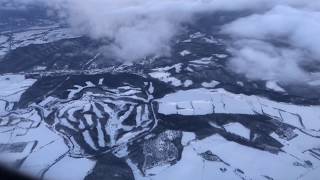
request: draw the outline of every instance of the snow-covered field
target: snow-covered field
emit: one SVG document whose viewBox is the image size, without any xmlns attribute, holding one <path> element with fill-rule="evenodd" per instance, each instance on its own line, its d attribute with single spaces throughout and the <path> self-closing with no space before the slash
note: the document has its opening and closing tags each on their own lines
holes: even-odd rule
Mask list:
<svg viewBox="0 0 320 180">
<path fill-rule="evenodd" d="M 137 180 L 150 179 L 154 180 L 173 179 L 199 179 L 203 180 L 220 179 L 224 180 L 235 179 L 255 180 L 272 179 L 295 179 L 312 180 L 319 176 L 320 120 L 320 106 L 302 106 L 272 101 L 262 97 L 239 94 L 234 94 L 223 89 L 210 89 L 203 88 L 180 91 L 170 94 L 156 100 L 159 106 L 158 113 L 165 115 L 179 115 L 184 117 L 215 114 L 252 115 L 260 115 L 269 117 L 281 123 L 289 125 L 292 129 L 290 138 L 284 138 L 274 132 L 269 135 L 282 144 L 281 151 L 274 153 L 244 145 L 227 139 L 219 134 L 214 134 L 199 140 L 193 132 L 174 131 L 176 132 L 165 131 L 154 140 L 146 140 L 143 153 L 146 157 L 151 155 L 155 158 L 160 158 L 156 164 L 146 164 L 150 159 L 146 159 L 143 166 L 144 176 L 137 164 L 130 158 L 126 143 L 146 132 L 152 130 L 156 124 L 152 117 L 153 110 L 149 108 L 147 104 L 153 97 L 141 98 L 142 90 L 128 85 L 104 91 L 89 91 L 103 85 L 106 80 L 102 78 L 96 83 L 88 81 L 83 85 L 78 85 L 68 90 L 68 100 L 62 100 L 49 96 L 39 103 L 30 105 L 28 108 L 11 111 L 15 103 L 19 101 L 22 94 L 37 80 L 27 79 L 22 75 L 2 75 L 0 79 L 0 152 L 1 160 L 15 168 L 18 162 L 20 172 L 25 172 L 37 177 L 42 177 L 46 179 L 83 179 L 96 166 L 96 160 L 89 158 L 93 155 L 83 147 L 92 148 L 96 152 L 111 146 L 120 145 L 114 153 L 118 157 L 127 157 L 126 161 Z M 211 123 L 212 128 L 217 128 L 248 141 L 252 140 L 252 130 L 238 122 L 231 122 L 221 126 Z M 181 145 L 183 146 L 181 159 L 171 164 L 169 160 L 174 160 L 177 156 L 178 151 L 172 143 L 179 137 L 182 133 Z M 56 127 L 65 127 L 80 132 L 70 137 Z M 135 121 L 135 127 L 121 124 L 133 114 L 136 116 Z M 54 123 L 50 125 L 41 119 L 48 116 L 55 109 L 59 110 L 52 116 Z M 109 113 L 110 123 L 104 125 L 101 117 L 103 112 Z M 97 128 L 97 139 L 93 137 L 92 130 L 85 130 L 87 126 Z M 84 142 L 80 145 L 79 140 L 74 138 L 78 136 L 83 138 Z M 78 172 L 73 174 L 64 173 L 66 169 Z M 71 122 L 79 122 L 79 127 L 75 128 Z M 103 140 L 106 134 L 109 136 L 109 142 Z M 121 136 L 118 136 L 123 130 L 128 132 Z M 149 91 L 153 93 L 154 87 L 150 86 Z M 211 88 L 218 82 L 211 82 Z M 96 113 L 92 114 L 86 112 L 91 110 Z M 159 148 L 152 151 L 153 146 Z M 179 72 L 179 65 L 175 67 Z M 160 157 L 158 151 L 162 152 Z M 114 98 L 114 102 L 109 100 Z"/>
<path fill-rule="evenodd" d="M 218 135 L 214 135 L 204 139 L 191 141 L 189 145 L 184 148 L 181 161 L 164 171 L 158 173 L 155 177 L 151 177 L 151 179 L 185 179 L 189 180 L 196 179 L 202 179 L 206 180 L 215 179 L 221 179 L 225 180 L 234 179 L 249 179 L 260 180 L 267 179 L 266 176 L 271 177 L 274 179 L 304 179 L 304 175 L 316 171 L 320 164 L 318 160 L 313 159 L 313 162 L 318 162 L 314 167 L 308 167 L 303 160 L 288 153 L 284 153 L 274 154 L 240 145 L 234 142 L 231 142 Z M 205 152 L 210 152 L 216 156 L 216 160 L 211 160 L 208 158 L 205 159 L 198 155 Z M 301 166 L 296 166 L 293 164 L 301 164 Z M 312 158 L 309 154 L 309 158 L 312 159 Z"/>
<path fill-rule="evenodd" d="M 167 95 L 163 98 L 158 100 L 159 104 L 159 112 L 163 114 L 198 115 L 203 115 L 215 113 L 224 114 L 247 114 L 252 115 L 257 114 L 266 115 L 298 128 L 320 131 L 320 106 L 301 106 L 290 104 L 275 102 L 262 97 L 254 96 L 249 96 L 241 94 L 234 94 L 222 89 L 215 89 L 211 90 L 202 88 L 200 89 L 195 89 L 183 91 Z"/>
<path fill-rule="evenodd" d="M 11 32 L 0 32 L 0 57 L 3 56 L 11 50 L 18 49 L 16 48 L 27 46 L 31 44 L 41 44 L 53 42 L 58 40 L 71 38 L 78 37 L 70 28 L 67 28 L 61 27 L 57 25 L 51 25 L 53 26 L 41 27 L 34 27 L 27 29 L 23 31 Z"/>
</svg>

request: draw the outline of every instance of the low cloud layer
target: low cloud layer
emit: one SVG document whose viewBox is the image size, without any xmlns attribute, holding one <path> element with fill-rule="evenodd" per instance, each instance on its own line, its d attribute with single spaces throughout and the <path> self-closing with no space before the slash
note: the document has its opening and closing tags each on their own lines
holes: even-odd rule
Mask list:
<svg viewBox="0 0 320 180">
<path fill-rule="evenodd" d="M 26 3 L 35 2 L 42 2 L 58 10 L 60 14 L 67 17 L 68 21 L 74 29 L 82 33 L 87 34 L 94 38 L 108 38 L 114 42 L 108 48 L 104 48 L 109 55 L 124 60 L 134 60 L 151 55 L 170 55 L 170 43 L 173 37 L 175 37 L 180 30 L 182 23 L 192 23 L 192 17 L 198 13 L 209 12 L 220 10 L 231 11 L 251 9 L 259 9 L 272 8 L 273 6 L 281 4 L 302 7 L 319 7 L 319 3 L 307 3 L 301 0 L 160 0 L 90 0 L 31 0 L 13 0 Z"/>
<path fill-rule="evenodd" d="M 283 82 L 300 83 L 310 78 L 309 77 L 308 73 L 303 70 L 299 65 L 299 63 L 302 63 L 305 57 L 303 52 L 299 49 L 283 48 L 276 47 L 270 43 L 258 40 L 238 40 L 232 44 L 232 52 L 234 57 L 230 59 L 229 63 L 229 67 L 234 71 L 238 73 L 245 74 L 249 79 L 260 80 L 273 80 Z"/>
<path fill-rule="evenodd" d="M 180 32 L 182 23 L 193 23 L 193 17 L 200 13 L 220 11 L 231 11 L 250 10 L 255 13 L 247 17 L 240 18 L 229 24 L 225 25 L 221 28 L 221 33 L 230 35 L 232 39 L 230 46 L 234 55 L 229 64 L 231 69 L 252 79 L 273 80 L 287 82 L 304 81 L 314 78 L 304 67 L 308 63 L 316 63 L 320 62 L 320 27 L 320 1 L 308 0 L 89 0 L 0 0 L 23 5 L 35 3 L 42 3 L 58 11 L 60 15 L 65 18 L 76 31 L 98 39 L 104 38 L 112 41 L 111 45 L 103 48 L 104 53 L 122 60 L 130 61 L 143 58 L 152 55 L 170 55 L 170 42 Z"/>
<path fill-rule="evenodd" d="M 254 79 L 275 80 L 294 83 L 295 82 L 300 83 L 312 79 L 313 75 L 305 67 L 309 64 L 316 64 L 320 63 L 320 13 L 311 8 L 300 8 L 280 5 L 282 6 L 276 6 L 269 11 L 262 14 L 257 14 L 239 19 L 223 27 L 222 32 L 233 36 L 232 45 L 232 49 L 234 56 L 230 63 L 233 70 L 247 75 L 247 77 Z"/>
</svg>

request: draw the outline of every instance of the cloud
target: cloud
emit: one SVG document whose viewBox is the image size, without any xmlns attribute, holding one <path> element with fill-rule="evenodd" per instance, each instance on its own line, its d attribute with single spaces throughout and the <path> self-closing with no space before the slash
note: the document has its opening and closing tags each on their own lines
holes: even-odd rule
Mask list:
<svg viewBox="0 0 320 180">
<path fill-rule="evenodd" d="M 152 0 L 148 1 L 104 1 L 96 0 L 92 2 L 82 1 L 82 3 L 70 1 L 73 5 L 68 7 L 69 9 L 69 22 L 74 28 L 83 33 L 88 34 L 94 38 L 109 38 L 112 42 L 109 48 L 110 55 L 125 60 L 134 60 L 151 55 L 166 55 L 170 54 L 170 42 L 178 31 L 182 22 L 186 22 L 191 18 L 189 13 L 180 9 L 171 9 L 174 5 L 171 3 L 166 3 Z"/>
<path fill-rule="evenodd" d="M 299 67 L 299 63 L 302 62 L 304 57 L 302 52 L 298 49 L 283 48 L 279 48 L 274 46 L 270 43 L 258 40 L 240 40 L 232 44 L 233 46 L 232 52 L 234 57 L 230 59 L 229 63 L 229 67 L 235 72 L 245 74 L 249 79 L 260 80 L 272 80 L 284 82 L 296 83 L 300 83 L 308 79 L 308 73 Z"/>
<path fill-rule="evenodd" d="M 66 4 L 53 3 L 61 12 L 66 13 L 67 20 L 74 29 L 81 33 L 90 35 L 93 38 L 97 39 L 106 38 L 112 43 L 104 48 L 104 53 L 122 60 L 130 61 L 146 57 L 147 56 L 157 55 L 161 56 L 170 54 L 171 40 L 180 32 L 181 24 L 191 21 L 195 12 L 203 10 L 202 1 L 180 0 L 164 0 L 160 1 L 156 0 L 120 0 L 116 1 L 112 0 L 65 0 Z"/>
<path fill-rule="evenodd" d="M 58 11 L 61 17 L 65 18 L 72 28 L 77 32 L 88 35 L 95 39 L 107 39 L 111 43 L 102 49 L 103 53 L 121 60 L 131 61 L 154 55 L 162 56 L 170 55 L 171 47 L 171 40 L 181 32 L 182 24 L 193 23 L 193 17 L 201 13 L 220 11 L 239 11 L 250 10 L 253 14 L 246 17 L 237 19 L 233 22 L 223 26 L 221 32 L 232 37 L 230 45 L 234 57 L 229 62 L 229 67 L 236 72 L 245 74 L 249 78 L 254 79 L 288 81 L 305 81 L 313 77 L 305 68 L 308 63 L 315 64 L 320 62 L 320 37 L 318 33 L 320 29 L 320 1 L 308 0 L 89 0 L 0 0 L 0 2 L 13 2 L 17 4 L 45 4 L 49 7 Z"/>
<path fill-rule="evenodd" d="M 171 41 L 180 31 L 182 23 L 192 23 L 193 16 L 199 13 L 211 12 L 219 10 L 228 11 L 233 11 L 249 9 L 259 9 L 271 7 L 275 4 L 284 4 L 289 2 L 289 0 L 160 0 L 89 0 L 30 0 L 23 0 L 27 1 L 42 2 L 59 10 L 60 14 L 67 17 L 68 21 L 74 29 L 84 34 L 87 34 L 94 38 L 106 38 L 112 41 L 112 45 L 105 47 L 105 54 L 127 61 L 139 59 L 148 56 L 157 55 L 161 56 L 170 54 Z M 296 5 L 306 5 L 300 0 L 290 0 L 290 3 Z"/>
<path fill-rule="evenodd" d="M 230 61 L 230 66 L 233 70 L 245 74 L 248 78 L 267 80 L 277 80 L 285 82 L 299 82 L 306 81 L 313 78 L 311 73 L 305 68 L 309 64 L 315 64 L 320 63 L 320 36 L 318 35 L 320 31 L 320 12 L 314 10 L 309 8 L 304 4 L 303 8 L 284 6 L 276 6 L 270 10 L 262 14 L 256 14 L 246 17 L 238 19 L 231 23 L 224 26 L 221 32 L 232 36 L 232 41 L 231 46 L 234 57 Z"/>
</svg>

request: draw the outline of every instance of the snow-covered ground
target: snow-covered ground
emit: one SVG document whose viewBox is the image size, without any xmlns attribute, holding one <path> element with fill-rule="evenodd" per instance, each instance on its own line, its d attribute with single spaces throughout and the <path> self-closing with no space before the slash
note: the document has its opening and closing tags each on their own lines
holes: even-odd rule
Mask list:
<svg viewBox="0 0 320 180">
<path fill-rule="evenodd" d="M 250 130 L 239 123 L 231 123 L 224 126 L 224 127 L 227 132 L 238 135 L 246 139 L 250 139 Z"/>
<path fill-rule="evenodd" d="M 266 81 L 266 87 L 269 89 L 279 92 L 285 92 L 285 90 L 281 87 L 279 86 L 277 82 L 272 81 L 268 81 L 267 83 Z"/>
<path fill-rule="evenodd" d="M 302 106 L 272 101 L 262 97 L 256 96 L 249 96 L 241 94 L 234 94 L 224 90 L 225 89 L 214 89 L 212 90 L 201 88 L 199 89 L 195 89 L 183 91 L 179 91 L 175 93 L 167 95 L 163 98 L 158 100 L 159 104 L 159 112 L 163 114 L 198 115 L 203 115 L 216 113 L 227 114 L 243 114 L 252 115 L 257 114 L 266 115 L 293 126 L 299 128 L 313 130 L 320 130 L 320 106 Z"/>
<path fill-rule="evenodd" d="M 18 102 L 20 98 L 24 91 L 30 87 L 36 80 L 32 79 L 26 79 L 24 75 L 3 75 L 1 76 L 0 77 L 0 99 L 5 100 L 11 102 Z"/>
<path fill-rule="evenodd" d="M 10 112 L 14 104 L 20 100 L 21 96 L 36 80 L 32 79 L 27 79 L 22 75 L 4 75 L 0 77 L 0 155 L 1 163 L 5 163 L 9 166 L 16 167 L 18 164 L 20 167 L 20 171 L 24 172 L 33 176 L 40 177 L 54 164 L 60 159 L 64 159 L 65 155 L 69 150 L 61 137 L 48 129 L 41 117 L 35 109 L 26 109 L 14 111 L 13 113 Z M 86 159 L 82 160 L 68 160 L 62 167 L 67 166 L 70 170 L 73 167 L 79 167 L 77 173 L 71 176 L 55 166 L 45 177 L 48 179 L 55 179 L 58 177 L 67 177 L 75 180 L 84 178 L 87 173 L 94 164 L 92 161 Z M 85 167 L 84 173 L 81 173 L 81 167 Z"/>
<path fill-rule="evenodd" d="M 207 90 L 209 89 L 191 89 L 193 90 L 180 91 L 170 94 L 159 100 L 159 112 L 163 114 L 179 114 L 184 116 L 213 114 L 217 113 L 222 114 L 244 114 L 251 115 L 258 114 L 268 116 L 279 121 L 297 128 L 293 131 L 296 136 L 289 140 L 280 137 L 274 133 L 270 135 L 283 144 L 283 152 L 275 154 L 245 146 L 229 141 L 218 135 L 214 135 L 202 140 L 191 139 L 185 148 L 182 155 L 182 160 L 173 166 L 164 171 L 159 172 L 156 176 L 150 179 L 177 179 L 178 177 L 184 179 L 236 179 L 240 178 L 247 179 L 301 179 L 310 180 L 317 175 L 319 176 L 318 170 L 320 163 L 319 158 L 313 154 L 318 152 L 320 145 L 320 106 L 301 106 L 290 104 L 276 102 L 257 96 L 249 96 L 241 94 L 234 94 L 221 89 Z M 225 131 L 237 135 L 246 139 L 250 139 L 250 130 L 239 123 L 231 123 L 224 126 Z M 212 162 L 202 159 L 198 154 L 209 151 L 213 153 L 225 162 Z M 192 137 L 188 133 L 186 137 Z"/>
<path fill-rule="evenodd" d="M 136 179 L 140 180 L 149 179 L 153 180 L 172 179 L 181 179 L 192 180 L 197 179 L 206 180 L 219 179 L 224 180 L 237 179 L 252 180 L 279 179 L 290 179 L 313 180 L 313 178 L 319 175 L 318 169 L 320 166 L 320 161 L 315 157 L 310 154 L 302 152 L 306 149 L 318 144 L 318 139 L 311 140 L 311 138 L 304 139 L 305 137 L 292 142 L 285 147 L 285 152 L 282 152 L 275 154 L 238 144 L 234 142 L 230 142 L 219 135 L 213 135 L 202 140 L 196 140 L 194 134 L 185 132 L 183 134 L 184 148 L 181 160 L 174 165 L 169 167 L 157 168 L 153 169 L 154 174 L 153 176 L 145 177 L 140 176 L 136 173 Z M 308 145 L 301 146 L 303 143 L 303 139 L 309 141 Z M 301 132 L 299 135 L 304 136 Z"/>
<path fill-rule="evenodd" d="M 13 108 L 14 104 L 20 100 L 22 94 L 31 86 L 37 81 L 34 79 L 26 79 L 24 75 L 3 75 L 1 76 L 0 77 L 0 116 L 5 114 Z M 1 121 L 0 125 L 0 127 L 2 123 Z"/>
<path fill-rule="evenodd" d="M 258 149 L 231 141 L 219 134 L 213 134 L 199 140 L 194 133 L 178 131 L 174 133 L 170 131 L 166 131 L 153 140 L 144 140 L 159 149 L 158 155 L 153 153 L 145 144 L 142 152 L 155 158 L 160 158 L 158 164 L 147 165 L 144 161 L 144 176 L 139 168 L 128 155 L 127 147 L 122 145 L 148 131 L 155 126 L 148 104 L 153 97 L 149 95 L 145 98 L 141 98 L 142 89 L 137 88 L 127 85 L 104 91 L 89 91 L 98 86 L 102 86 L 107 79 L 102 77 L 96 83 L 88 81 L 81 85 L 77 85 L 68 90 L 67 100 L 60 100 L 51 95 L 38 104 L 32 104 L 29 108 L 17 110 L 10 113 L 12 106 L 21 98 L 21 94 L 37 81 L 33 79 L 27 79 L 22 75 L 5 75 L 0 77 L 0 159 L 10 165 L 20 163 L 20 171 L 25 172 L 37 177 L 43 177 L 47 179 L 82 179 L 91 172 L 96 164 L 96 160 L 90 159 L 82 148 L 73 137 L 65 136 L 62 131 L 52 130 L 59 126 L 67 127 L 76 131 L 83 129 L 80 134 L 87 146 L 94 148 L 98 153 L 100 146 L 121 145 L 115 154 L 119 158 L 126 157 L 126 162 L 133 172 L 136 180 L 191 179 L 209 180 L 216 179 L 226 180 L 235 179 L 255 180 L 274 179 L 293 179 L 312 180 L 319 175 L 320 162 L 318 156 L 320 145 L 320 106 L 302 106 L 272 101 L 262 97 L 231 93 L 223 89 L 209 89 L 203 88 L 179 91 L 165 96 L 156 100 L 159 105 L 159 113 L 166 115 L 178 114 L 182 116 L 191 116 L 215 114 L 252 115 L 263 115 L 290 126 L 294 135 L 287 139 L 274 132 L 269 135 L 283 145 L 280 152 L 271 152 Z M 251 141 L 252 132 L 249 128 L 238 122 L 231 122 L 221 126 L 210 124 L 214 128 L 219 128 L 246 141 Z M 175 158 L 178 152 L 176 147 L 172 143 L 179 135 L 183 137 L 180 142 L 183 147 L 180 161 L 171 164 L 166 158 Z M 42 120 L 43 116 L 48 116 L 53 109 L 59 109 L 53 116 L 54 125 L 49 125 Z M 109 124 L 104 125 L 99 121 L 94 123 L 103 112 L 108 113 L 110 118 Z M 135 115 L 135 127 L 122 124 L 133 111 Z M 97 128 L 97 139 L 93 138 L 86 126 Z M 93 111 L 95 115 L 88 113 L 82 114 L 81 118 L 76 118 L 75 112 L 79 112 Z M 180 72 L 180 64 L 164 68 Z M 104 141 L 105 134 L 100 130 L 105 128 L 110 141 Z M 120 137 L 116 137 L 122 130 L 129 131 Z M 77 129 L 69 122 L 79 122 Z M 44 108 L 42 116 L 36 108 Z M 150 86 L 149 91 L 153 93 L 154 87 Z M 66 173 L 66 169 L 77 173 Z M 212 86 L 219 82 L 210 82 Z M 110 98 L 119 100 L 110 102 Z M 123 109 L 127 113 L 119 113 Z M 67 144 L 68 138 L 72 139 Z M 191 81 L 186 83 L 192 85 Z"/>
<path fill-rule="evenodd" d="M 53 26 L 41 27 L 34 27 L 27 29 L 23 31 L 11 32 L 0 32 L 0 57 L 3 56 L 11 50 L 18 49 L 16 48 L 27 46 L 31 44 L 41 44 L 53 42 L 58 40 L 72 38 L 77 37 L 80 35 L 76 35 L 70 28 L 59 27 L 61 26 L 55 25 L 51 25 Z"/>
<path fill-rule="evenodd" d="M 182 84 L 181 80 L 180 80 L 176 78 L 171 76 L 171 73 L 167 72 L 153 72 L 148 74 L 153 78 L 159 79 L 159 80 L 164 82 L 166 83 L 170 83 L 172 85 L 177 87 L 182 85 Z"/>
</svg>

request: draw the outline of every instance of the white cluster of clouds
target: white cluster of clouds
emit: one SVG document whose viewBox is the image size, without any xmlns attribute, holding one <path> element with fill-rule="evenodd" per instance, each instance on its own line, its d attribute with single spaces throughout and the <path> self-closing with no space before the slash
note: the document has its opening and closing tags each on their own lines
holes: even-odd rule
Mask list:
<svg viewBox="0 0 320 180">
<path fill-rule="evenodd" d="M 181 31 L 181 23 L 190 22 L 194 13 L 207 9 L 203 5 L 204 1 L 192 0 L 115 0 L 66 0 L 59 7 L 61 0 L 56 1 L 53 5 L 67 12 L 68 20 L 72 27 L 81 33 L 88 34 L 94 38 L 106 38 L 112 41 L 111 45 L 103 48 L 105 54 L 127 61 L 134 60 L 154 55 L 169 55 L 171 41 L 176 34 Z"/>
<path fill-rule="evenodd" d="M 237 72 L 246 74 L 250 78 L 254 79 L 271 80 L 294 83 L 299 83 L 307 81 L 313 78 L 311 73 L 302 68 L 306 64 L 315 64 L 320 63 L 320 12 L 316 10 L 316 6 L 307 6 L 300 8 L 281 5 L 274 7 L 270 10 L 262 14 L 256 14 L 246 17 L 238 19 L 230 24 L 226 25 L 222 28 L 222 32 L 232 35 L 233 39 L 233 52 L 234 56 L 229 65 Z"/>
<path fill-rule="evenodd" d="M 41 2 L 60 10 L 61 14 L 67 15 L 69 22 L 76 31 L 88 34 L 92 37 L 97 38 L 107 38 L 113 41 L 112 45 L 103 49 L 110 55 L 125 60 L 135 60 L 150 55 L 166 55 L 170 54 L 170 43 L 173 37 L 179 33 L 182 23 L 188 23 L 192 22 L 192 17 L 198 13 L 220 10 L 226 10 L 228 11 L 250 9 L 259 9 L 273 6 L 275 4 L 286 4 L 289 2 L 293 5 L 304 6 L 309 5 L 300 0 L 89 0 L 12 0 L 23 3 L 37 3 Z"/>
<path fill-rule="evenodd" d="M 276 47 L 270 43 L 258 40 L 246 39 L 242 40 L 236 40 L 232 45 L 232 50 L 233 56 L 229 62 L 229 67 L 234 71 L 238 73 L 245 74 L 247 78 L 257 80 L 271 80 L 283 82 L 300 83 L 304 81 L 310 79 L 308 75 L 305 71 L 300 68 L 299 63 L 303 63 L 303 59 L 305 58 L 304 53 L 299 49 L 283 48 Z"/>
<path fill-rule="evenodd" d="M 310 74 L 300 66 L 309 61 L 313 62 L 320 61 L 320 36 L 316 33 L 320 32 L 320 1 L 312 0 L 8 0 L 23 4 L 38 3 L 43 3 L 59 11 L 76 31 L 89 35 L 94 38 L 106 38 L 114 42 L 103 50 L 109 55 L 124 60 L 135 60 L 151 55 L 170 55 L 170 41 L 180 32 L 182 23 L 192 23 L 193 17 L 200 13 L 219 11 L 229 11 L 250 10 L 254 13 L 250 16 L 238 19 L 233 22 L 222 27 L 221 33 L 227 34 L 233 37 L 232 49 L 233 57 L 230 62 L 230 67 L 237 72 L 246 74 L 248 78 L 256 79 L 286 81 L 303 81 L 310 78 Z M 275 46 L 278 44 L 287 44 L 287 46 Z"/>
<path fill-rule="evenodd" d="M 79 0 L 83 3 L 75 2 L 71 0 L 70 11 L 70 22 L 73 27 L 85 33 L 89 33 L 93 38 L 101 38 L 105 37 L 111 39 L 113 43 L 109 47 L 105 48 L 110 55 L 125 60 L 135 60 L 150 55 L 166 55 L 170 54 L 170 41 L 179 30 L 181 23 L 187 21 L 191 18 L 188 10 L 181 8 L 172 8 L 180 5 L 175 1 L 162 1 L 150 0 L 146 1 L 138 0 L 124 0 L 120 1 L 102 0 L 85 1 Z"/>
</svg>

